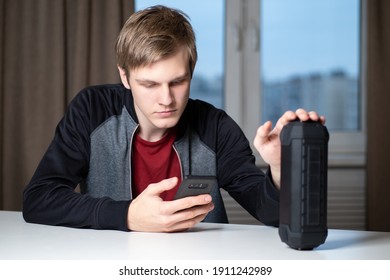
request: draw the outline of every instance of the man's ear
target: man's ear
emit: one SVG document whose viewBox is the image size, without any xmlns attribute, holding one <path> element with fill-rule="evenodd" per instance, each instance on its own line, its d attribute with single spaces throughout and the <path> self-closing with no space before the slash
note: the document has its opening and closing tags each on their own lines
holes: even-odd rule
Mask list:
<svg viewBox="0 0 390 280">
<path fill-rule="evenodd" d="M 128 89 L 130 89 L 129 81 L 125 70 L 118 65 L 117 66 L 121 80 L 124 86 Z"/>
</svg>

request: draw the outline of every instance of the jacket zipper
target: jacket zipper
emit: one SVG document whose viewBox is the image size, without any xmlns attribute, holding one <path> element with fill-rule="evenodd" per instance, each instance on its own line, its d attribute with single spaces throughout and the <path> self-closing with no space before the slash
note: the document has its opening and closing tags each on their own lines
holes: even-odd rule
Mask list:
<svg viewBox="0 0 390 280">
<path fill-rule="evenodd" d="M 130 139 L 129 150 L 129 173 L 130 181 L 129 179 L 130 184 L 129 189 L 130 187 L 130 199 L 133 199 L 132 188 L 132 165 L 131 161 L 132 157 L 132 145 L 134 137 L 135 134 L 139 126 L 139 124 L 138 124 L 133 131 Z"/>
<path fill-rule="evenodd" d="M 183 169 L 181 159 L 177 150 L 174 144 L 173 146 L 172 146 L 178 158 L 179 163 L 180 167 L 181 175 L 181 181 L 185 180 L 184 179 Z"/>
</svg>

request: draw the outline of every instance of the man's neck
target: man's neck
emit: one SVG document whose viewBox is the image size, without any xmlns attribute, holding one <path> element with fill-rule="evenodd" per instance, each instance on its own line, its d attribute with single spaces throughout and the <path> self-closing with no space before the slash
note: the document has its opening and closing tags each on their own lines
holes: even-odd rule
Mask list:
<svg viewBox="0 0 390 280">
<path fill-rule="evenodd" d="M 157 129 L 153 131 L 148 131 L 148 132 L 144 130 L 140 127 L 138 131 L 138 136 L 144 140 L 150 142 L 154 142 L 158 141 L 164 137 L 170 130 L 169 128 L 164 130 L 162 129 Z"/>
</svg>

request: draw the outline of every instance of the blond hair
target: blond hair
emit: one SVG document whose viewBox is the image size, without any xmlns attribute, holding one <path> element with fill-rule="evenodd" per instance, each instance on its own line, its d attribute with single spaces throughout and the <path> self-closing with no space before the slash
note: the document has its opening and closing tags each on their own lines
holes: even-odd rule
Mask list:
<svg viewBox="0 0 390 280">
<path fill-rule="evenodd" d="M 194 32 L 189 20 L 188 16 L 179 10 L 159 5 L 153 6 L 137 12 L 131 15 L 124 25 L 118 37 L 116 45 L 116 56 L 118 66 L 122 68 L 128 76 L 130 70 L 153 63 L 162 59 L 167 58 L 175 54 L 183 47 L 188 51 L 190 73 L 193 73 L 197 59 L 196 41 Z"/>
</svg>

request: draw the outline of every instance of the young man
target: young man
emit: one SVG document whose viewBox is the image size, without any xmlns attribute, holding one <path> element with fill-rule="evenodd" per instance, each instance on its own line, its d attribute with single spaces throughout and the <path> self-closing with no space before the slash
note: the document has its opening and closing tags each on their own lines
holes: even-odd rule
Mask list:
<svg viewBox="0 0 390 280">
<path fill-rule="evenodd" d="M 126 23 L 119 35 L 116 48 L 118 67 L 122 84 L 89 87 L 80 92 L 71 103 L 66 114 L 59 124 L 54 138 L 24 193 L 24 218 L 28 222 L 75 227 L 160 232 L 173 232 L 191 228 L 201 221 L 214 222 L 228 222 L 219 189 L 215 189 L 210 195 L 201 195 L 172 200 L 181 182 L 186 175 L 216 176 L 219 188 L 223 188 L 251 214 L 265 224 L 278 226 L 280 166 L 280 152 L 279 133 L 284 125 L 293 119 L 325 121 L 314 112 L 309 113 L 301 109 L 295 112 L 286 112 L 272 129 L 270 121 L 258 129 L 254 144 L 269 166 L 267 173 L 262 173 L 256 166 L 249 143 L 236 123 L 224 112 L 202 101 L 189 99 L 191 80 L 197 58 L 194 32 L 185 15 L 176 10 L 161 6 L 156 6 L 134 13 Z M 81 189 L 81 193 L 75 192 L 77 184 Z"/>
</svg>

